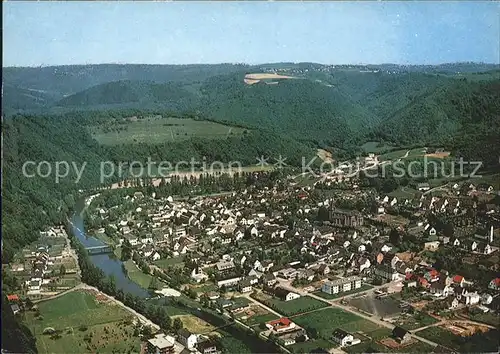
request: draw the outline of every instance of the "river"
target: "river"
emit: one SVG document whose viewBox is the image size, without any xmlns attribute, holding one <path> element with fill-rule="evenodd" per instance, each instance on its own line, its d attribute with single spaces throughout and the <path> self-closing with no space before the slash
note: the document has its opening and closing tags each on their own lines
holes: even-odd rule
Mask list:
<svg viewBox="0 0 500 354">
<path fill-rule="evenodd" d="M 107 275 L 112 275 L 115 279 L 116 283 L 116 287 L 126 293 L 130 293 L 135 296 L 146 298 L 150 296 L 149 292 L 141 287 L 136 283 L 130 280 L 124 272 L 122 266 L 123 262 L 116 258 L 115 254 L 99 254 L 90 256 L 91 261 Z M 82 215 L 82 211 L 85 207 L 85 199 L 83 197 L 77 201 L 75 209 L 72 219 L 72 226 L 74 234 L 85 247 L 104 245 L 102 241 L 92 236 L 86 234 L 84 226 L 84 221 Z"/>
</svg>

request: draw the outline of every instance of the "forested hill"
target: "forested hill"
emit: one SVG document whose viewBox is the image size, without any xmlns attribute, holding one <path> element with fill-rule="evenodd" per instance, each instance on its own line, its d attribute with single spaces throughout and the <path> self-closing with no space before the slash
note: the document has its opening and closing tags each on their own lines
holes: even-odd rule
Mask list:
<svg viewBox="0 0 500 354">
<path fill-rule="evenodd" d="M 91 108 L 111 106 L 125 106 L 141 108 L 161 108 L 179 112 L 193 110 L 199 105 L 198 96 L 191 90 L 186 89 L 182 84 L 173 82 L 165 83 L 159 83 L 140 81 L 117 81 L 98 85 L 69 96 L 55 103 L 55 105 L 65 107 L 74 107 L 79 108 L 86 107 Z"/>
<path fill-rule="evenodd" d="M 300 165 L 302 155 L 309 160 L 316 152 L 313 145 L 306 145 L 287 137 L 264 131 L 254 130 L 242 135 L 222 137 L 217 139 L 195 138 L 159 143 L 140 142 L 133 144 L 99 145 L 90 132 L 90 128 L 104 121 L 138 114 L 137 111 L 122 111 L 110 112 L 87 111 L 61 115 L 36 116 L 32 115 L 19 115 L 3 120 L 3 156 L 2 227 L 3 245 L 2 262 L 8 262 L 16 250 L 37 239 L 40 231 L 47 226 L 61 222 L 74 205 L 79 190 L 90 190 L 100 186 L 100 163 L 108 161 L 116 163 L 134 161 L 147 161 L 148 156 L 154 161 L 167 161 L 174 164 L 180 161 L 189 161 L 193 158 L 197 161 L 206 160 L 208 164 L 214 161 L 228 162 L 239 161 L 244 165 L 255 164 L 257 156 L 288 156 L 287 163 Z M 44 160 L 51 164 L 52 174 L 47 177 L 23 177 L 23 164 L 27 161 L 32 161 L 36 164 Z M 81 169 L 85 162 L 83 173 L 77 184 L 77 172 L 72 167 L 68 176 L 56 182 L 54 174 L 56 161 L 66 161 Z M 108 178 L 106 185 L 114 181 Z M 46 166 L 41 171 L 46 172 Z"/>
</svg>

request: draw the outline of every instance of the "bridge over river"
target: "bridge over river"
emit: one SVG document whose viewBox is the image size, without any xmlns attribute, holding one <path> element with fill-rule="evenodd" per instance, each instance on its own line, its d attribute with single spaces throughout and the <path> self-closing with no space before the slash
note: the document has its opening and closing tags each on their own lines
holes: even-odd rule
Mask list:
<svg viewBox="0 0 500 354">
<path fill-rule="evenodd" d="M 104 254 L 111 253 L 114 251 L 113 250 L 112 246 L 108 245 L 100 245 L 98 246 L 90 246 L 85 248 L 87 251 L 89 255 Z"/>
</svg>

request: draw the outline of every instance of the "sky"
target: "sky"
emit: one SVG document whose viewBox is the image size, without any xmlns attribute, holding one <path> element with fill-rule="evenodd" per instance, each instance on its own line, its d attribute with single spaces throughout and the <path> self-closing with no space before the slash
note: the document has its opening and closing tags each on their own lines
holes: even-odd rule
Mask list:
<svg viewBox="0 0 500 354">
<path fill-rule="evenodd" d="M 223 63 L 315 62 L 325 64 L 376 64 L 385 63 L 408 64 L 433 64 L 470 61 L 492 63 L 500 63 L 500 3 L 490 2 L 443 1 L 393 2 L 376 1 L 368 2 L 197 2 L 75 2 L 37 2 L 3 1 L 3 66 L 25 66 L 114 63 L 172 64 Z"/>
</svg>

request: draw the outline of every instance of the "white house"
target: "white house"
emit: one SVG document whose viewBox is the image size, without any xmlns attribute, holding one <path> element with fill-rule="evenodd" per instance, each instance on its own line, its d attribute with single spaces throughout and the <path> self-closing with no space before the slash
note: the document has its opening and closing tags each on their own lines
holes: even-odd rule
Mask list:
<svg viewBox="0 0 500 354">
<path fill-rule="evenodd" d="M 352 335 L 345 331 L 339 328 L 338 328 L 333 331 L 331 339 L 335 342 L 341 345 L 341 347 L 346 346 L 353 343 L 354 339 Z"/>
<path fill-rule="evenodd" d="M 465 304 L 466 305 L 470 306 L 478 304 L 480 300 L 480 297 L 478 293 L 477 292 L 471 293 L 473 292 L 469 293 L 468 293 L 462 296 L 462 299 Z"/>
<path fill-rule="evenodd" d="M 186 329 L 184 328 L 183 328 L 178 331 L 178 341 L 182 344 L 188 349 L 194 349 L 197 343 L 197 336 Z"/>
</svg>

